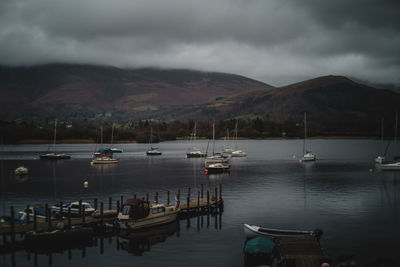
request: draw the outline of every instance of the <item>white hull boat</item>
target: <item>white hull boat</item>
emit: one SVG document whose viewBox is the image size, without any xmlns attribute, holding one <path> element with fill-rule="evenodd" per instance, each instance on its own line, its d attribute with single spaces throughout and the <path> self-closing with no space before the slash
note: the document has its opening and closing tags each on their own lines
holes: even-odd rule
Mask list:
<svg viewBox="0 0 400 267">
<path fill-rule="evenodd" d="M 320 238 L 322 234 L 321 230 L 308 231 L 294 230 L 285 230 L 279 229 L 265 228 L 253 225 L 244 224 L 243 229 L 244 227 L 244 231 L 246 238 L 250 238 L 254 237 L 261 236 L 269 238 L 290 237 L 301 236 L 313 236 L 317 238 Z"/>
<path fill-rule="evenodd" d="M 400 171 L 400 161 L 397 162 L 392 163 L 388 163 L 382 164 L 380 165 L 381 169 L 381 170 L 388 171 Z"/>
</svg>

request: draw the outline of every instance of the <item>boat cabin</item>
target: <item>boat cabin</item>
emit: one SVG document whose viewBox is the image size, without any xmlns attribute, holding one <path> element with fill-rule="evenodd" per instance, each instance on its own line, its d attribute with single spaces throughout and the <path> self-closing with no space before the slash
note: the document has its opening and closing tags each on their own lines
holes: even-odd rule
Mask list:
<svg viewBox="0 0 400 267">
<path fill-rule="evenodd" d="M 147 217 L 150 213 L 150 205 L 149 201 L 145 201 L 140 199 L 129 199 L 121 206 L 121 211 L 118 215 L 118 219 L 123 219 L 128 220 L 126 219 L 131 219 L 135 220 L 140 219 Z"/>
</svg>

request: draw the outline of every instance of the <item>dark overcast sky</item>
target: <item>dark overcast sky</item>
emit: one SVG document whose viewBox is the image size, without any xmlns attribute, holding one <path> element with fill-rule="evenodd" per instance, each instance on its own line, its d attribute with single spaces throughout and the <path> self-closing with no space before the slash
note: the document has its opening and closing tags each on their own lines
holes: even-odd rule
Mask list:
<svg viewBox="0 0 400 267">
<path fill-rule="evenodd" d="M 332 1 L 316 0 L 124 0 L 0 0 L 0 64 L 15 66 L 58 62 L 99 64 L 123 67 L 140 67 L 187 68 L 211 71 L 219 71 L 240 74 L 278 86 L 327 74 L 343 75 L 380 83 L 400 83 L 400 0 L 336 0 Z"/>
</svg>

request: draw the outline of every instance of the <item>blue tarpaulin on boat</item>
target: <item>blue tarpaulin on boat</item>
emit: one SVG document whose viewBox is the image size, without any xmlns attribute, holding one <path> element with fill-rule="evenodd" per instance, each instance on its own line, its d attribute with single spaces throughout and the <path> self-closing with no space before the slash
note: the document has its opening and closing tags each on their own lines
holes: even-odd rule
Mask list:
<svg viewBox="0 0 400 267">
<path fill-rule="evenodd" d="M 113 151 L 111 149 L 107 148 L 103 148 L 97 151 L 104 154 L 113 154 Z"/>
<path fill-rule="evenodd" d="M 247 241 L 245 245 L 245 253 L 251 253 L 249 254 L 260 253 L 272 253 L 273 248 L 274 246 L 274 242 L 271 240 L 267 238 L 261 237 L 256 237 Z"/>
</svg>

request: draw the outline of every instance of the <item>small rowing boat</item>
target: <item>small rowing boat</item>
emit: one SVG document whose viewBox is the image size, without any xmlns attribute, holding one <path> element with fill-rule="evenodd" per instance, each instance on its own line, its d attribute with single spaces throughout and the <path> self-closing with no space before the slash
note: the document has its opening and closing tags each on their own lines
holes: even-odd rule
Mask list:
<svg viewBox="0 0 400 267">
<path fill-rule="evenodd" d="M 271 238 L 282 237 L 304 236 L 313 236 L 317 238 L 318 240 L 322 235 L 322 230 L 305 231 L 297 230 L 285 230 L 279 229 L 263 228 L 258 226 L 252 225 L 244 224 L 244 231 L 247 238 L 255 237 L 258 236 L 262 236 Z"/>
</svg>

